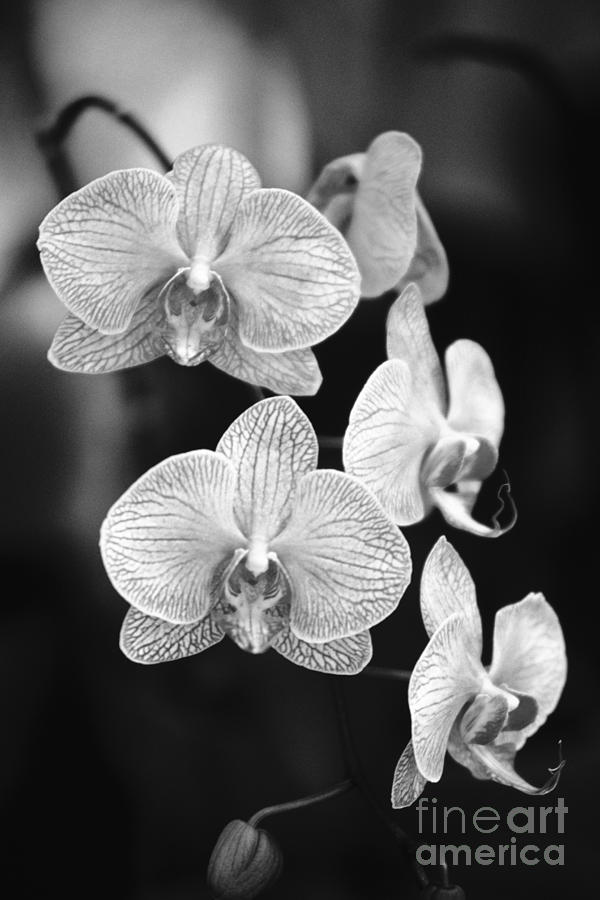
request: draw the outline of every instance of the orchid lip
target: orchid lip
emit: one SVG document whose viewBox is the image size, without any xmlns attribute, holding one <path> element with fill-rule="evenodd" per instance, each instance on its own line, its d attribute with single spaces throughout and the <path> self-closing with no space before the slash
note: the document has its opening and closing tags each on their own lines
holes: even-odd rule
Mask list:
<svg viewBox="0 0 600 900">
<path fill-rule="evenodd" d="M 204 289 L 190 283 L 193 269 L 181 268 L 163 286 L 158 299 L 163 315 L 161 339 L 165 353 L 177 363 L 186 366 L 195 366 L 210 358 L 218 351 L 227 335 L 230 317 L 230 298 L 218 274 L 207 269 L 209 277 L 208 286 Z"/>
</svg>

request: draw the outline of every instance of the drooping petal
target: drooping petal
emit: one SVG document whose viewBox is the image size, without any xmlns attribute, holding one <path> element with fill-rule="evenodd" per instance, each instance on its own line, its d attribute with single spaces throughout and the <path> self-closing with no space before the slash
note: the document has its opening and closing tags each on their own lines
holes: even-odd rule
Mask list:
<svg viewBox="0 0 600 900">
<path fill-rule="evenodd" d="M 321 643 L 347 637 L 365 630 L 386 618 L 397 606 L 410 580 L 411 570 L 410 551 L 403 536 L 384 513 L 370 492 L 346 474 L 331 469 L 310 472 L 299 481 L 290 521 L 272 545 L 288 574 L 292 589 L 290 626 L 296 637 L 309 642 Z"/>
<path fill-rule="evenodd" d="M 496 514 L 493 518 L 493 524 L 488 526 L 475 520 L 471 514 L 473 503 L 473 498 L 470 492 L 464 494 L 460 489 L 455 492 L 451 492 L 440 488 L 430 488 L 429 492 L 431 500 L 438 508 L 444 517 L 447 523 L 458 529 L 463 530 L 482 537 L 495 538 L 500 537 L 512 528 L 516 521 L 516 513 L 514 506 L 510 521 L 504 526 L 500 525 Z M 501 500 L 503 509 L 505 501 Z"/>
<path fill-rule="evenodd" d="M 518 747 L 543 724 L 558 702 L 566 680 L 567 662 L 564 638 L 558 617 L 541 593 L 531 593 L 518 603 L 505 606 L 496 613 L 494 632 L 493 659 L 489 674 L 494 683 L 533 698 L 537 704 L 537 714 L 532 722 L 514 733 L 514 740 Z"/>
<path fill-rule="evenodd" d="M 472 341 L 464 339 L 453 343 L 446 349 L 445 360 L 449 393 L 449 408 L 447 418 L 451 428 L 487 438 L 497 449 L 503 432 L 504 422 L 504 405 L 501 391 L 489 356 L 480 345 Z"/>
<path fill-rule="evenodd" d="M 463 616 L 472 638 L 475 653 L 480 658 L 482 650 L 482 633 L 481 620 L 477 604 L 475 586 L 468 569 L 457 552 L 444 536 L 441 536 L 429 553 L 422 572 L 420 598 L 422 618 L 429 637 L 454 613 L 459 613 Z"/>
<path fill-rule="evenodd" d="M 386 325 L 387 352 L 389 359 L 400 359 L 408 365 L 413 380 L 414 390 L 424 404 L 437 407 L 441 413 L 445 413 L 447 403 L 445 383 L 438 354 L 433 344 L 419 289 L 415 284 L 409 284 L 390 308 Z"/>
<path fill-rule="evenodd" d="M 423 405 L 414 393 L 411 374 L 405 362 L 393 358 L 381 364 L 369 378 L 359 395 L 350 414 L 349 425 L 344 437 L 343 456 L 345 469 L 365 484 L 376 496 L 383 507 L 397 524 L 405 525 L 420 521 L 428 510 L 427 502 L 423 495 L 420 475 L 423 460 L 429 448 L 436 442 L 443 420 L 436 407 Z"/>
<path fill-rule="evenodd" d="M 175 624 L 186 624 L 198 621 L 205 616 L 213 600 L 213 579 L 216 568 L 236 549 L 245 544 L 233 518 L 234 469 L 226 459 L 208 450 L 198 450 L 172 457 L 155 466 L 139 478 L 111 508 L 102 526 L 100 546 L 105 567 L 113 586 L 130 604 L 148 615 L 157 616 Z"/>
<path fill-rule="evenodd" d="M 41 223 L 38 244 L 45 273 L 54 290 L 68 309 L 90 327 L 108 334 L 117 334 L 127 328 L 141 299 L 153 285 L 164 281 L 188 261 L 176 241 L 175 230 L 178 208 L 175 190 L 166 178 L 151 170 L 129 169 L 111 173 L 96 180 L 69 196 L 55 207 Z"/>
<path fill-rule="evenodd" d="M 157 290 L 153 290 L 141 301 L 125 331 L 116 335 L 107 335 L 86 325 L 74 315 L 68 314 L 57 330 L 48 354 L 49 361 L 57 368 L 65 371 L 89 374 L 98 374 L 130 368 L 149 362 L 165 354 L 158 331 L 160 315 L 157 304 Z"/>
<path fill-rule="evenodd" d="M 225 633 L 209 613 L 198 623 L 175 625 L 158 618 L 147 615 L 132 607 L 125 616 L 120 635 L 120 646 L 123 653 L 134 662 L 145 664 L 152 664 L 177 660 L 197 654 L 222 640 Z"/>
<path fill-rule="evenodd" d="M 485 682 L 485 672 L 480 662 L 477 650 L 472 641 L 471 632 L 463 615 L 455 613 L 442 624 L 434 634 L 415 666 L 409 684 L 408 697 L 412 720 L 412 740 L 416 763 L 422 776 L 433 783 L 439 781 L 443 770 L 444 758 L 451 729 L 463 705 L 472 697 L 478 693 Z"/>
<path fill-rule="evenodd" d="M 394 287 L 406 272 L 414 255 L 417 241 L 416 184 L 420 172 L 422 155 L 418 144 L 406 134 L 398 132 L 387 132 L 378 136 L 368 148 L 354 202 L 353 211 L 346 237 L 355 256 L 362 276 L 361 293 L 364 297 L 375 297 Z"/>
<path fill-rule="evenodd" d="M 295 194 L 280 189 L 264 189 L 250 194 L 242 203 L 233 223 L 230 239 L 224 253 L 214 264 L 238 306 L 240 336 L 243 343 L 255 350 L 274 352 L 305 348 L 321 341 L 338 330 L 354 310 L 359 298 L 359 274 L 348 246 L 338 231 L 307 202 Z"/>
<path fill-rule="evenodd" d="M 398 762 L 394 774 L 391 795 L 392 808 L 397 809 L 405 808 L 413 804 L 423 791 L 427 783 L 419 771 L 416 762 L 412 742 L 410 740 Z"/>
<path fill-rule="evenodd" d="M 550 776 L 541 787 L 535 787 L 523 779 L 514 769 L 514 760 L 516 752 L 516 747 L 510 744 L 496 745 L 480 745 L 474 744 L 469 746 L 470 753 L 475 762 L 473 768 L 480 773 L 484 771 L 489 779 L 501 784 L 514 788 L 526 794 L 539 796 L 552 792 L 558 783 L 565 762 L 561 760 L 557 766 L 549 769 Z"/>
<path fill-rule="evenodd" d="M 432 221 L 418 193 L 416 201 L 417 223 L 417 244 L 415 252 L 407 272 L 396 287 L 399 292 L 410 283 L 414 282 L 419 288 L 424 304 L 429 304 L 439 299 L 446 293 L 449 279 L 449 268 L 446 254 Z"/>
<path fill-rule="evenodd" d="M 274 397 L 256 403 L 235 420 L 222 437 L 217 447 L 217 452 L 224 455 L 233 464 L 236 480 L 235 513 L 240 529 L 251 540 L 247 564 L 251 571 L 265 570 L 268 564 L 266 554 L 269 543 L 281 530 L 291 513 L 291 505 L 300 477 L 317 467 L 318 442 L 310 421 L 295 402 L 290 397 Z"/>
<path fill-rule="evenodd" d="M 312 644 L 298 638 L 287 628 L 275 637 L 271 645 L 279 653 L 292 662 L 311 670 L 333 675 L 354 675 L 361 671 L 370 662 L 372 655 L 372 645 L 369 632 L 365 631 L 349 637 L 324 643 Z"/>
<path fill-rule="evenodd" d="M 209 359 L 216 367 L 241 380 L 264 387 L 277 393 L 299 396 L 311 396 L 317 392 L 322 382 L 322 377 L 318 363 L 313 351 L 309 348 L 281 353 L 262 353 L 246 347 L 239 339 L 237 332 L 237 319 L 233 307 L 228 334 L 220 349 Z"/>
<path fill-rule="evenodd" d="M 214 144 L 196 147 L 183 153 L 175 159 L 171 176 L 176 189 L 180 207 L 180 213 L 177 225 L 177 233 L 182 246 L 189 257 L 209 263 L 222 253 L 227 241 L 232 224 L 241 202 L 247 194 L 261 187 L 259 175 L 249 161 L 239 152 L 230 148 Z"/>
</svg>

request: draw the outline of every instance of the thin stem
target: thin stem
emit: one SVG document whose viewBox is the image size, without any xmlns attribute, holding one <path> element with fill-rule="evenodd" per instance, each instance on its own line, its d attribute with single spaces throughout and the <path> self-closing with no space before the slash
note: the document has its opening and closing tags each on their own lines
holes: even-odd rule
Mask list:
<svg viewBox="0 0 600 900">
<path fill-rule="evenodd" d="M 50 126 L 38 132 L 37 141 L 51 175 L 61 196 L 65 196 L 77 189 L 77 184 L 71 163 L 63 145 L 80 117 L 89 109 L 98 109 L 108 114 L 135 134 L 156 158 L 161 167 L 168 172 L 172 167 L 172 162 L 157 142 L 133 114 L 122 109 L 114 102 L 104 97 L 96 95 L 86 95 L 71 102 L 64 107 Z"/>
<path fill-rule="evenodd" d="M 249 384 L 248 382 L 248 387 L 250 391 L 255 402 L 261 401 L 266 398 L 266 395 L 262 388 L 257 385 Z"/>
<path fill-rule="evenodd" d="M 424 887 L 429 884 L 429 880 L 424 870 L 417 862 L 415 858 L 415 844 L 402 828 L 390 819 L 379 804 L 364 775 L 350 727 L 346 703 L 340 678 L 333 677 L 332 682 L 338 723 L 343 752 L 346 765 L 354 782 L 376 815 L 394 836 L 411 866 L 420 885 Z"/>
<path fill-rule="evenodd" d="M 341 450 L 343 446 L 343 437 L 339 436 L 319 435 L 318 440 L 319 447 L 322 449 Z"/>
<path fill-rule="evenodd" d="M 270 806 L 262 809 L 256 813 L 249 819 L 248 824 L 255 828 L 261 820 L 271 815 L 283 812 L 291 811 L 325 801 L 340 795 L 352 789 L 356 786 L 352 779 L 348 779 L 335 785 L 328 790 L 312 794 L 302 798 L 284 803 Z"/>
<path fill-rule="evenodd" d="M 412 670 L 400 670 L 382 667 L 368 665 L 360 674 L 376 678 L 408 682 L 412 674 Z"/>
</svg>

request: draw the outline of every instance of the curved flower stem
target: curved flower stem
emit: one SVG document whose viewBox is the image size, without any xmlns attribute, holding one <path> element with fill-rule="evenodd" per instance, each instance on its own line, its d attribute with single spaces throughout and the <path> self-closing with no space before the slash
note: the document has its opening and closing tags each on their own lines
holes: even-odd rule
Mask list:
<svg viewBox="0 0 600 900">
<path fill-rule="evenodd" d="M 105 112 L 133 132 L 151 152 L 165 171 L 172 169 L 172 162 L 152 136 L 134 115 L 122 109 L 114 102 L 104 97 L 96 95 L 85 95 L 67 104 L 58 114 L 52 125 L 38 132 L 37 141 L 61 198 L 71 193 L 78 188 L 70 161 L 63 147 L 64 143 L 69 136 L 72 129 L 83 113 L 90 109 L 98 109 Z"/>
<path fill-rule="evenodd" d="M 422 866 L 419 865 L 415 858 L 416 845 L 403 829 L 390 819 L 377 800 L 364 776 L 350 727 L 345 698 L 339 677 L 333 677 L 333 690 L 340 736 L 345 762 L 352 779 L 375 814 L 390 831 L 399 844 L 407 861 L 411 866 L 418 882 L 423 888 L 429 884 L 429 880 Z"/>
<path fill-rule="evenodd" d="M 266 398 L 266 395 L 263 389 L 259 386 L 248 383 L 247 385 L 253 398 L 254 402 L 260 401 Z"/>
<path fill-rule="evenodd" d="M 352 779 L 346 779 L 327 790 L 315 793 L 299 799 L 280 804 L 270 806 L 262 809 L 253 815 L 248 821 L 249 826 L 256 827 L 260 821 L 268 816 L 275 814 L 294 810 L 322 802 L 340 795 L 352 789 L 356 786 Z"/>
<path fill-rule="evenodd" d="M 360 674 L 376 678 L 394 680 L 408 682 L 412 674 L 412 670 L 400 670 L 382 667 L 368 665 Z"/>
</svg>

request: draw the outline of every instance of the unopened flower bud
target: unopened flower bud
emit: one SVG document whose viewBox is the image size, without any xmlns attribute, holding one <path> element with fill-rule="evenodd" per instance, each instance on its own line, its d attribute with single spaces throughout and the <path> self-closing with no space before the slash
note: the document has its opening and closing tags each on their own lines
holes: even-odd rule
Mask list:
<svg viewBox="0 0 600 900">
<path fill-rule="evenodd" d="M 258 829 L 241 820 L 232 820 L 223 830 L 214 848 L 208 865 L 207 882 L 216 900 L 250 900 L 258 895 L 279 877 L 283 863 L 281 852 L 271 835 L 262 829 Z"/>
</svg>

